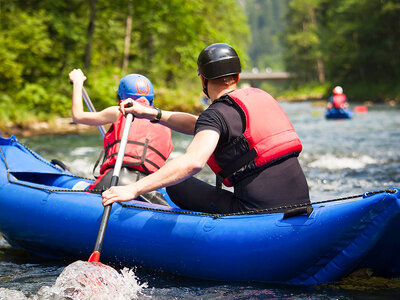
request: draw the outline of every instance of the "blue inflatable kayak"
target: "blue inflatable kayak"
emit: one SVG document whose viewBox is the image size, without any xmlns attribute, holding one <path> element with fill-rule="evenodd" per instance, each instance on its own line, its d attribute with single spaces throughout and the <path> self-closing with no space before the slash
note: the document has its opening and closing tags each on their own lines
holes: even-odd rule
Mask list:
<svg viewBox="0 0 400 300">
<path fill-rule="evenodd" d="M 282 213 L 256 214 L 212 215 L 133 200 L 123 205 L 117 204 L 113 205 L 101 253 L 101 262 L 121 264 L 125 266 L 141 266 L 190 277 L 222 281 L 244 281 L 281 283 L 299 285 L 307 285 L 332 282 L 340 279 L 358 268 L 369 268 L 386 276 L 400 275 L 400 245 L 399 238 L 400 223 L 399 192 L 395 189 L 366 193 L 359 198 L 336 201 L 323 201 L 314 203 L 312 213 L 289 216 Z M 51 258 L 87 260 L 93 249 L 103 210 L 100 195 L 88 193 L 79 188 L 92 181 L 75 176 L 46 160 L 13 137 L 7 139 L 0 137 L 0 232 L 11 245 L 41 256 Z"/>
<path fill-rule="evenodd" d="M 335 108 L 330 108 L 332 109 L 327 109 L 325 112 L 325 117 L 328 119 L 351 119 L 353 116 L 353 112 L 351 109 Z"/>
</svg>

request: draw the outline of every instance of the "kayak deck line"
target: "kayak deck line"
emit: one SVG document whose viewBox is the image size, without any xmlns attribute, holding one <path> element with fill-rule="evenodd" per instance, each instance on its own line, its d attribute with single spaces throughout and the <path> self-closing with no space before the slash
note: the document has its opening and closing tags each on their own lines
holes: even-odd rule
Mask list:
<svg viewBox="0 0 400 300">
<path fill-rule="evenodd" d="M 247 215 L 257 215 L 263 213 L 267 214 L 269 213 L 273 213 L 278 210 L 287 209 L 291 209 L 310 206 L 317 205 L 339 201 L 349 200 L 359 198 L 364 198 L 378 194 L 385 193 L 394 194 L 398 192 L 397 189 L 389 189 L 387 190 L 383 190 L 375 191 L 357 195 L 333 199 L 325 200 L 318 201 L 310 203 L 305 203 L 283 206 L 272 208 L 268 208 L 264 209 L 241 212 L 221 214 L 214 214 L 197 212 L 187 211 L 179 211 L 160 209 L 149 207 L 127 204 L 119 203 L 124 207 L 149 210 L 152 211 L 172 213 L 178 214 L 201 215 L 211 216 L 216 219 L 222 217 L 236 216 Z"/>
</svg>

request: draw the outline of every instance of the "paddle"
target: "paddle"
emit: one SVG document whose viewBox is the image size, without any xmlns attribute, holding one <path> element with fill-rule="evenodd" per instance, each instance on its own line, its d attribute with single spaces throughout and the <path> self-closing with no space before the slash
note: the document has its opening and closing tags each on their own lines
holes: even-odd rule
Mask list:
<svg viewBox="0 0 400 300">
<path fill-rule="evenodd" d="M 96 111 L 86 91 L 84 87 L 82 87 L 82 94 L 84 101 L 90 112 L 96 112 Z M 98 128 L 103 138 L 104 138 L 106 131 L 104 127 L 105 126 L 99 125 Z"/>
<path fill-rule="evenodd" d="M 85 103 L 90 112 L 96 112 L 96 111 L 86 91 L 84 87 L 82 85 L 82 96 Z M 106 131 L 104 127 L 105 126 L 100 125 L 98 126 L 97 126 L 103 138 L 104 138 Z M 73 85 L 73 83 L 74 82 L 70 81 L 70 84 Z"/>
<path fill-rule="evenodd" d="M 355 106 L 353 109 L 354 112 L 361 113 L 366 113 L 368 111 L 368 107 L 363 105 L 358 105 L 360 106 Z"/>
<path fill-rule="evenodd" d="M 130 112 L 126 117 L 125 123 L 118 153 L 111 181 L 110 187 L 118 185 L 119 175 L 125 153 L 125 149 L 128 139 L 128 137 L 132 121 L 133 121 L 133 116 Z M 96 241 L 95 246 L 93 252 L 89 258 L 88 262 L 99 262 L 100 256 L 100 252 L 102 245 L 112 205 L 111 204 L 104 207 L 104 209 Z"/>
</svg>

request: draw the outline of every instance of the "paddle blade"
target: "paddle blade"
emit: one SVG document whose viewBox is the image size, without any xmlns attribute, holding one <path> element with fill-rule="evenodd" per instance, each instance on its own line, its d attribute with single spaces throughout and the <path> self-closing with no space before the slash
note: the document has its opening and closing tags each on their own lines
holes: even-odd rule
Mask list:
<svg viewBox="0 0 400 300">
<path fill-rule="evenodd" d="M 93 251 L 93 252 L 90 257 L 89 256 L 88 262 L 99 262 L 100 256 L 100 252 L 98 251 Z"/>
<path fill-rule="evenodd" d="M 368 107 L 363 105 L 359 106 L 355 106 L 353 109 L 354 112 L 361 113 L 366 113 L 368 111 Z"/>
</svg>

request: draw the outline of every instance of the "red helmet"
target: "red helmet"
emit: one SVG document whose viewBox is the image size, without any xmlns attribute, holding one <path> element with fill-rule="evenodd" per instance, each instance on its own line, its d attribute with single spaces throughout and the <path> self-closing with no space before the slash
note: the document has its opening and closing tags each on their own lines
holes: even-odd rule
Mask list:
<svg viewBox="0 0 400 300">
<path fill-rule="evenodd" d="M 343 90 L 341 86 L 336 86 L 332 91 L 335 95 L 342 94 L 343 92 Z"/>
</svg>

